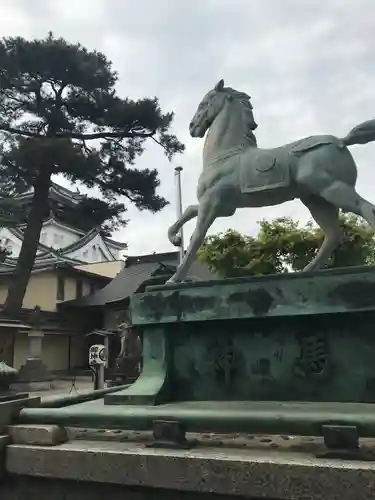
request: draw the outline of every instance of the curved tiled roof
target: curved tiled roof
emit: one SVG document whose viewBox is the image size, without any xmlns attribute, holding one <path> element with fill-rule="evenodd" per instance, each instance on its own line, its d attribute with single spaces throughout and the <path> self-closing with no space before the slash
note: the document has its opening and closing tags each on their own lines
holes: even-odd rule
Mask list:
<svg viewBox="0 0 375 500">
<path fill-rule="evenodd" d="M 93 228 L 80 239 L 65 247 L 61 248 L 60 253 L 63 257 L 65 254 L 79 249 L 91 241 L 98 235 L 102 232 L 100 228 Z M 108 252 L 115 261 L 116 258 L 106 243 L 105 239 L 103 237 L 102 240 Z"/>
<path fill-rule="evenodd" d="M 48 223 L 54 224 L 58 227 L 69 230 L 70 231 L 76 233 L 81 236 L 85 236 L 85 231 L 76 228 L 65 223 L 61 222 L 58 220 L 52 215 L 42 223 L 44 228 Z M 26 229 L 27 224 L 22 224 L 16 227 L 22 230 Z"/>
<path fill-rule="evenodd" d="M 72 301 L 66 302 L 65 305 L 80 306 L 99 306 L 124 300 L 136 292 L 144 282 L 156 275 L 165 275 L 166 280 L 173 274 L 177 265 L 179 252 L 170 252 L 161 254 L 153 254 L 142 256 L 133 256 L 127 258 L 125 266 L 114 279 L 103 288 L 88 296 Z M 215 275 L 209 271 L 208 267 L 204 264 L 197 261 L 192 264 L 188 279 L 203 281 L 217 279 Z"/>
<path fill-rule="evenodd" d="M 62 203 L 66 203 L 71 206 L 74 206 L 81 202 L 87 195 L 75 192 L 56 183 L 52 182 L 50 188 L 49 197 Z M 44 222 L 53 222 L 62 227 L 79 234 L 83 237 L 80 240 L 66 247 L 61 249 L 62 253 L 74 251 L 80 248 L 87 243 L 101 231 L 101 228 L 95 228 L 87 233 L 69 225 L 59 221 L 52 216 Z M 117 250 L 122 250 L 127 247 L 126 243 L 119 242 L 107 237 L 102 236 L 102 240 L 110 255 L 115 259 L 109 247 L 113 247 Z M 21 200 L 28 200 L 32 198 L 33 194 L 33 189 L 29 190 L 16 196 L 16 199 Z M 22 224 L 17 227 L 17 231 L 21 230 L 18 235 L 19 238 L 23 238 L 22 230 L 26 227 L 26 224 Z M 41 243 L 39 248 L 42 248 Z"/>
<path fill-rule="evenodd" d="M 60 249 L 61 256 L 62 255 L 77 250 L 81 248 L 85 245 L 91 241 L 100 233 L 100 229 L 96 228 L 93 228 L 88 232 L 81 238 L 75 242 L 72 243 Z"/>
<path fill-rule="evenodd" d="M 20 225 L 19 227 L 13 228 L 7 228 L 7 230 L 17 238 L 23 241 L 24 234 L 20 228 L 19 230 Z M 49 252 L 53 251 L 51 248 L 41 243 L 39 243 L 38 246 L 38 250 L 44 250 L 44 252 Z M 41 255 L 40 253 L 38 256 Z"/>
<path fill-rule="evenodd" d="M 53 253 L 59 258 L 64 260 L 69 259 L 77 263 L 85 263 L 77 259 L 72 259 L 66 256 L 69 253 L 78 250 L 91 241 L 101 232 L 100 228 L 94 228 L 82 236 L 79 240 L 68 245 L 58 250 L 54 249 L 43 244 L 39 242 L 38 249 L 39 250 L 43 251 L 38 254 L 36 260 L 44 259 L 43 258 L 44 253 Z M 23 233 L 21 229 L 19 229 L 23 226 L 20 226 L 16 228 L 7 228 L 13 235 L 22 241 L 23 239 Z M 108 252 L 115 261 L 116 257 L 108 246 L 108 242 L 109 243 L 114 246 L 114 241 L 107 238 L 102 238 L 103 243 L 105 246 Z M 126 244 L 117 243 L 117 247 L 120 249 L 126 248 Z"/>
<path fill-rule="evenodd" d="M 75 192 L 56 183 L 52 182 L 51 185 L 49 195 L 50 197 L 72 205 L 78 204 L 86 196 L 79 192 Z M 16 199 L 21 200 L 27 200 L 33 196 L 33 190 L 31 189 L 28 191 L 20 194 L 16 196 Z"/>
<path fill-rule="evenodd" d="M 119 250 L 123 250 L 127 248 L 127 244 L 125 243 L 119 242 L 110 238 L 106 237 L 103 237 L 103 240 L 106 245 L 110 245 L 114 247 Z"/>
</svg>

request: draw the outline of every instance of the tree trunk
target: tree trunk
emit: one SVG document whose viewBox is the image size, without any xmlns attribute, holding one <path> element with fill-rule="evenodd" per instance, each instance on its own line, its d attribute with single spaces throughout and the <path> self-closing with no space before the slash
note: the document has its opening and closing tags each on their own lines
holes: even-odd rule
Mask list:
<svg viewBox="0 0 375 500">
<path fill-rule="evenodd" d="M 24 237 L 16 266 L 9 287 L 4 309 L 5 314 L 12 317 L 18 317 L 21 311 L 24 297 L 33 267 L 39 243 L 40 235 L 45 215 L 48 208 L 49 190 L 51 182 L 51 176 L 50 172 L 41 172 L 37 178 L 34 187 L 34 193 L 28 218 L 26 227 L 24 233 Z"/>
</svg>

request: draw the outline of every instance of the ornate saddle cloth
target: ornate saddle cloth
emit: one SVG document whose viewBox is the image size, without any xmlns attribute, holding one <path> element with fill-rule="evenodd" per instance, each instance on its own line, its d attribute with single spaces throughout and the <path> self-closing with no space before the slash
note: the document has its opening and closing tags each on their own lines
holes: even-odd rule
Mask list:
<svg viewBox="0 0 375 500">
<path fill-rule="evenodd" d="M 340 140 L 332 136 L 311 136 L 275 149 L 253 149 L 245 151 L 238 155 L 241 193 L 252 193 L 262 191 L 268 191 L 280 188 L 286 188 L 290 186 L 291 182 L 291 166 L 296 163 L 300 157 L 309 152 L 325 145 L 334 144 L 339 148 L 343 147 Z"/>
<path fill-rule="evenodd" d="M 291 182 L 291 164 L 293 160 L 288 151 L 281 151 L 282 147 L 274 150 L 263 150 L 251 151 L 250 155 L 246 153 L 239 155 L 239 165 L 240 185 L 242 193 L 250 193 L 273 190 L 279 188 L 285 188 L 289 186 Z"/>
</svg>

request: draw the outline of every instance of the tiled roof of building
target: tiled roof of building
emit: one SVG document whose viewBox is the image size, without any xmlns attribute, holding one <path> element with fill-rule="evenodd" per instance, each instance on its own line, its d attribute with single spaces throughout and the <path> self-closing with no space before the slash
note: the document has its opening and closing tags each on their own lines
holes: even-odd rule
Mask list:
<svg viewBox="0 0 375 500">
<path fill-rule="evenodd" d="M 154 277 L 164 277 L 166 281 L 174 272 L 178 263 L 178 252 L 169 252 L 169 253 L 145 255 L 143 256 L 132 256 L 127 258 L 125 267 L 108 285 L 93 294 L 77 300 L 66 302 L 65 305 L 69 305 L 82 307 L 87 306 L 100 306 L 124 300 L 137 292 L 144 283 Z M 205 264 L 195 261 L 192 266 L 187 279 L 203 281 L 217 279 L 215 275 L 209 271 L 208 267 Z"/>
<path fill-rule="evenodd" d="M 77 267 L 76 263 L 60 262 L 52 259 L 49 261 L 46 260 L 42 262 L 38 262 L 33 268 L 32 273 L 38 273 L 46 271 L 61 269 L 78 275 L 90 276 L 104 283 L 107 283 L 111 281 L 111 278 L 102 274 L 99 274 Z M 15 264 L 11 265 L 4 263 L 0 264 L 0 276 L 11 276 L 15 268 Z"/>
<path fill-rule="evenodd" d="M 52 215 L 43 223 L 54 223 L 59 226 L 75 233 L 81 236 L 80 240 L 60 250 L 60 255 L 76 250 L 82 247 L 94 238 L 97 234 L 101 232 L 101 228 L 94 228 L 86 233 L 83 231 L 58 220 Z M 86 196 L 78 191 L 74 191 L 53 182 L 52 181 L 49 193 L 49 197 L 63 204 L 73 207 L 80 203 Z M 101 235 L 103 243 L 107 248 L 109 254 L 113 256 L 110 247 L 116 250 L 123 250 L 127 247 L 126 243 L 119 242 L 105 236 Z M 33 194 L 33 188 L 16 196 L 16 199 L 22 202 L 26 202 L 31 201 Z M 23 236 L 23 231 L 27 224 L 23 224 L 11 230 L 22 242 Z M 44 248 L 41 243 L 38 248 Z"/>
<path fill-rule="evenodd" d="M 56 219 L 54 215 L 52 214 L 51 213 L 50 217 L 43 222 L 43 227 L 49 224 L 53 224 L 60 228 L 65 229 L 72 232 L 77 234 L 80 236 L 84 236 L 86 233 L 82 230 L 67 224 Z M 22 224 L 16 227 L 18 229 L 22 231 L 26 228 L 27 224 Z"/>
<path fill-rule="evenodd" d="M 64 203 L 68 203 L 70 205 L 76 205 L 86 196 L 78 191 L 79 190 L 75 191 L 71 190 L 53 182 L 51 184 L 49 195 L 50 198 Z M 16 197 L 18 200 L 22 200 L 26 201 L 32 198 L 33 194 L 33 190 L 31 188 L 30 190 L 20 194 Z"/>
<path fill-rule="evenodd" d="M 49 249 L 48 251 L 38 254 L 37 258 L 34 263 L 33 269 L 34 271 L 46 268 L 52 268 L 54 265 L 63 264 L 75 266 L 83 264 L 84 262 L 73 259 L 64 257 L 63 258 L 57 253 Z M 0 265 L 0 274 L 6 274 L 12 272 L 15 267 L 17 263 L 17 259 L 9 257 L 4 260 Z"/>
<path fill-rule="evenodd" d="M 36 255 L 35 265 L 42 261 L 54 259 L 57 261 L 64 261 L 79 264 L 84 264 L 85 262 L 78 259 L 73 259 L 67 256 L 67 254 L 80 249 L 96 237 L 100 232 L 100 228 L 93 228 L 93 229 L 80 238 L 79 240 L 58 250 L 52 248 L 39 243 L 38 250 L 41 252 Z M 112 256 L 113 260 L 117 259 L 109 247 L 108 244 L 115 246 L 119 249 L 123 249 L 126 248 L 126 244 L 115 242 L 107 238 L 102 238 L 104 244 L 109 254 Z M 17 238 L 22 241 L 23 239 L 23 231 L 19 228 L 8 228 L 9 231 Z M 17 259 L 8 258 L 10 259 L 6 259 L 10 265 L 15 264 Z"/>
</svg>

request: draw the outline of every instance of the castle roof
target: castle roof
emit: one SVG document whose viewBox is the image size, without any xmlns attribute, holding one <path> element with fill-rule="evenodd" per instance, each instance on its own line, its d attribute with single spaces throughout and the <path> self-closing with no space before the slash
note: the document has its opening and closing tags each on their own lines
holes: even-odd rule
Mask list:
<svg viewBox="0 0 375 500">
<path fill-rule="evenodd" d="M 47 226 L 48 225 L 53 225 L 59 228 L 67 230 L 80 236 L 84 236 L 86 233 L 82 230 L 62 222 L 56 219 L 52 213 L 50 217 L 43 222 L 43 227 Z M 27 224 L 25 223 L 26 224 L 21 224 L 17 226 L 17 228 L 23 230 L 26 228 Z"/>
<path fill-rule="evenodd" d="M 90 251 L 95 248 L 99 257 L 99 261 L 105 262 L 118 261 L 118 251 L 124 250 L 128 245 L 114 240 L 102 234 L 100 226 L 93 228 L 87 232 L 60 221 L 51 213 L 48 219 L 44 220 L 43 227 L 45 228 L 49 226 L 68 232 L 75 236 L 76 241 L 58 249 L 47 246 L 42 243 L 38 244 L 37 254 L 34 264 L 34 270 L 44 269 L 45 266 L 51 266 L 63 263 L 71 265 L 80 265 L 87 264 L 87 259 L 83 256 L 87 254 L 86 250 Z M 49 197 L 66 206 L 74 207 L 80 203 L 85 197 L 85 195 L 71 190 L 52 182 L 49 193 Z M 16 227 L 8 227 L 4 229 L 18 241 L 18 246 L 23 242 L 25 229 L 28 224 L 21 224 Z M 17 258 L 8 257 L 0 264 L 0 273 L 9 273 L 16 266 Z M 15 197 L 21 204 L 31 202 L 33 195 L 33 188 Z"/>
<path fill-rule="evenodd" d="M 94 228 L 87 233 L 79 232 L 80 236 L 81 236 L 79 240 L 57 250 L 40 243 L 38 246 L 38 252 L 35 261 L 35 266 L 37 266 L 41 263 L 54 261 L 57 262 L 68 262 L 74 264 L 84 264 L 88 262 L 73 258 L 69 255 L 90 243 L 95 238 L 99 236 L 107 253 L 110 257 L 110 260 L 117 260 L 117 257 L 113 253 L 113 249 L 123 250 L 128 246 L 124 243 L 117 242 L 109 238 L 102 236 L 100 228 Z M 23 230 L 26 226 L 24 225 L 13 228 L 7 228 L 9 232 L 19 240 L 23 242 Z M 14 266 L 18 260 L 10 257 L 5 259 L 4 264 Z M 45 224 L 48 222 L 56 222 L 51 217 Z M 68 229 L 70 229 L 66 226 L 61 224 L 59 225 Z"/>
<path fill-rule="evenodd" d="M 80 248 L 86 244 L 93 239 L 96 235 L 101 233 L 101 227 L 91 229 L 87 234 L 85 231 L 75 228 L 67 224 L 61 222 L 52 216 L 50 216 L 43 224 L 44 227 L 49 224 L 53 224 L 57 227 L 64 229 L 77 234 L 82 238 L 74 243 L 68 246 L 61 249 L 62 252 L 72 251 Z M 116 241 L 111 238 L 101 235 L 102 239 L 105 244 L 119 250 L 123 250 L 127 247 L 126 243 Z M 24 229 L 26 227 L 26 223 L 17 227 L 20 229 Z M 111 251 L 108 249 L 109 253 Z"/>
<path fill-rule="evenodd" d="M 50 198 L 60 202 L 67 205 L 74 206 L 80 203 L 85 197 L 85 195 L 80 193 L 79 190 L 73 191 L 53 182 L 52 181 L 49 193 Z M 17 201 L 18 200 L 27 202 L 32 200 L 33 194 L 33 187 L 31 189 L 23 193 L 19 194 L 15 197 Z"/>
<path fill-rule="evenodd" d="M 93 228 L 87 233 L 79 240 L 65 247 L 60 250 L 61 256 L 71 252 L 79 249 L 94 239 L 98 235 L 102 232 L 100 228 Z M 115 259 L 115 257 L 112 253 L 108 245 L 112 245 L 116 247 L 121 250 L 126 248 L 128 246 L 124 243 L 116 242 L 110 238 L 102 237 L 103 242 L 110 255 Z"/>
<path fill-rule="evenodd" d="M 33 270 L 40 270 L 46 268 L 50 268 L 56 265 L 60 264 L 81 265 L 85 263 L 82 261 L 65 257 L 60 256 L 58 252 L 57 252 L 52 249 L 48 249 L 38 254 L 34 262 Z M 17 262 L 17 258 L 7 257 L 0 265 L 0 274 L 7 274 L 13 271 L 16 266 Z"/>
<path fill-rule="evenodd" d="M 101 227 L 94 228 L 87 232 L 60 221 L 55 218 L 52 213 L 49 218 L 43 222 L 43 227 L 50 224 L 80 236 L 79 240 L 59 250 L 60 257 L 68 253 L 79 249 L 88 243 L 99 234 L 108 253 L 115 258 L 111 250 L 123 250 L 127 247 L 126 243 L 119 242 L 101 234 Z M 49 197 L 66 205 L 74 206 L 80 203 L 86 197 L 77 190 L 76 192 L 52 182 L 50 189 Z M 23 202 L 31 201 L 33 194 L 33 188 L 26 192 L 16 196 L 16 199 Z M 12 232 L 18 239 L 23 240 L 23 231 L 26 227 L 26 223 L 17 226 Z M 38 249 L 46 248 L 41 243 Z"/>
</svg>

